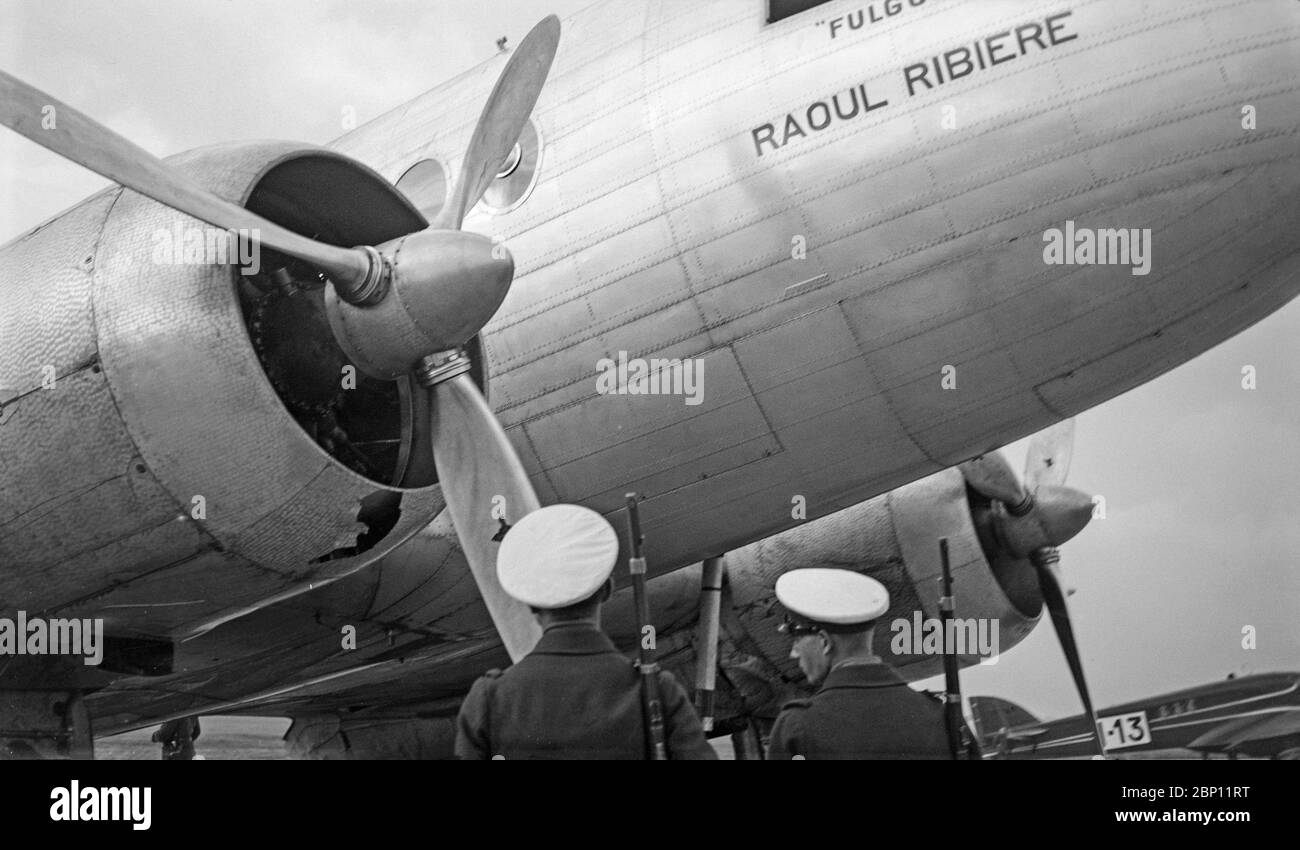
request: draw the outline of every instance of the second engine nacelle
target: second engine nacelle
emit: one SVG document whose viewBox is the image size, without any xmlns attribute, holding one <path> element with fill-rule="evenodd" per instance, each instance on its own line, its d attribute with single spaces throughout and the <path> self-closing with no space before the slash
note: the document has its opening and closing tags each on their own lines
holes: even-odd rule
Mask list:
<svg viewBox="0 0 1300 850">
<path fill-rule="evenodd" d="M 942 673 L 942 646 L 939 642 L 940 538 L 948 539 L 954 594 L 962 644 L 959 660 L 964 667 L 981 662 L 989 651 L 1004 652 L 1027 636 L 1041 618 L 1043 602 L 1031 562 L 1008 555 L 994 532 L 996 505 L 969 487 L 961 471 L 951 468 L 891 492 L 728 553 L 721 616 L 719 714 L 773 714 L 782 701 L 809 690 L 796 662 L 790 658 L 791 639 L 777 630 L 784 616 L 773 589 L 778 576 L 790 570 L 811 567 L 844 568 L 864 573 L 884 583 L 890 594 L 890 609 L 876 623 L 874 651 L 910 682 Z M 683 631 L 678 613 L 675 632 L 661 630 L 661 659 L 689 684 L 695 682 L 696 630 Z M 656 620 L 662 607 L 661 592 L 676 600 L 683 578 L 680 573 L 650 582 Z M 629 613 L 618 612 L 618 599 L 608 621 L 615 636 Z M 686 574 L 696 578 L 700 568 L 694 567 Z M 676 577 L 672 588 L 662 581 Z"/>
<path fill-rule="evenodd" d="M 732 606 L 750 639 L 787 676 L 799 675 L 794 662 L 788 659 L 790 639 L 776 631 L 783 616 L 772 589 L 778 576 L 789 570 L 810 567 L 838 567 L 865 573 L 883 583 L 890 593 L 890 610 L 876 622 L 875 651 L 911 681 L 942 673 L 942 655 L 934 651 L 941 574 L 939 539 L 948 538 L 957 619 L 967 622 L 963 637 L 993 639 L 995 651 L 1004 651 L 1022 640 L 1037 623 L 1043 608 L 1031 564 L 1002 556 L 993 537 L 981 534 L 990 504 L 969 490 L 960 471 L 949 469 L 852 507 L 727 554 Z M 975 640 L 963 640 L 962 665 L 978 663 L 982 657 Z"/>
</svg>

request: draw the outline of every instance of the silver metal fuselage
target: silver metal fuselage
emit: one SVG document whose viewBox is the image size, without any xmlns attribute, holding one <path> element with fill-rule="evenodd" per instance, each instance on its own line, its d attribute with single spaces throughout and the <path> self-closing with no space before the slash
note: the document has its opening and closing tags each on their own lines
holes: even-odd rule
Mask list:
<svg viewBox="0 0 1300 850">
<path fill-rule="evenodd" d="M 472 214 L 466 227 L 502 237 L 517 259 L 517 282 L 485 334 L 491 399 L 545 503 L 563 500 L 613 512 L 628 489 L 643 493 L 650 550 L 659 569 L 679 566 L 790 527 L 793 499 L 803 497 L 810 519 L 853 504 L 1087 409 L 1181 364 L 1269 314 L 1300 292 L 1300 143 L 1300 10 L 1295 3 L 967 2 L 829 3 L 775 24 L 765 24 L 765 2 L 700 4 L 609 2 L 566 22 L 562 46 L 534 117 L 542 145 L 538 182 L 528 199 L 507 214 Z M 339 139 L 333 147 L 396 180 L 419 159 L 436 158 L 454 175 L 478 109 L 505 59 L 497 58 Z M 1046 265 L 1043 233 L 1069 221 L 1077 228 L 1151 229 L 1150 274 L 1134 275 L 1128 265 Z M 702 362 L 702 403 L 688 406 L 682 396 L 599 393 L 598 361 L 631 358 L 695 358 Z"/>
<path fill-rule="evenodd" d="M 676 569 L 868 499 L 1103 402 L 1188 360 L 1276 310 L 1300 292 L 1300 4 L 1287 0 L 1253 2 L 832 2 L 771 25 L 762 0 L 704 4 L 613 0 L 567 20 L 552 74 L 533 116 L 541 151 L 532 193 L 508 213 L 472 212 L 466 228 L 504 238 L 518 264 L 513 290 L 482 334 L 491 400 L 544 502 L 577 502 L 611 514 L 629 489 L 647 497 L 642 514 L 654 571 Z M 404 493 L 383 544 L 362 552 L 360 506 L 393 491 L 340 465 L 295 424 L 260 367 L 225 266 L 172 268 L 149 263 L 150 234 L 186 217 L 115 187 L 0 250 L 0 389 L 24 393 L 0 421 L 0 593 L 6 606 L 110 617 L 123 634 L 188 636 L 358 572 L 424 528 L 443 506 L 436 486 Z M 354 219 L 353 238 L 380 241 L 409 231 L 415 213 L 326 155 L 295 171 L 293 145 L 256 143 L 173 158 L 220 195 L 239 198 L 277 162 L 280 189 L 318 192 L 322 219 Z M 395 181 L 418 161 L 434 157 L 452 176 L 504 57 L 495 58 L 342 137 L 332 147 Z M 1046 265 L 1043 232 L 1070 223 L 1077 228 L 1151 230 L 1150 274 L 1134 275 L 1128 265 Z M 699 405 L 681 396 L 601 393 L 599 361 L 626 358 L 691 359 L 701 380 Z M 434 602 L 428 621 L 474 601 L 470 582 Z M 40 391 L 42 364 L 57 366 L 60 392 Z M 198 494 L 207 497 L 206 518 L 190 509 Z"/>
</svg>

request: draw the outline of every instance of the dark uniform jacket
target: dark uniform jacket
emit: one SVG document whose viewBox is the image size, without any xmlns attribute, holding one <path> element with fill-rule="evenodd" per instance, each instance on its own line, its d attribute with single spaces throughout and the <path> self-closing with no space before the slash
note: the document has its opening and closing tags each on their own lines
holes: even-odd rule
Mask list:
<svg viewBox="0 0 1300 850">
<path fill-rule="evenodd" d="M 645 759 L 646 754 L 639 672 L 601 630 L 585 623 L 564 623 L 549 626 L 532 652 L 504 672 L 492 671 L 476 681 L 460 708 L 455 753 L 460 759 L 489 759 L 498 755 L 508 759 Z M 659 674 L 666 743 L 670 759 L 716 759 L 681 685 L 666 671 Z"/>
<path fill-rule="evenodd" d="M 192 760 L 195 755 L 194 741 L 199 737 L 201 731 L 198 717 L 185 717 L 166 722 L 152 734 L 152 741 L 162 743 L 162 760 Z"/>
<path fill-rule="evenodd" d="M 814 697 L 787 702 L 774 724 L 770 738 L 768 759 L 789 759 L 799 756 L 808 759 L 951 759 L 942 702 L 911 689 L 891 667 L 883 663 L 842 665 L 831 670 Z"/>
</svg>

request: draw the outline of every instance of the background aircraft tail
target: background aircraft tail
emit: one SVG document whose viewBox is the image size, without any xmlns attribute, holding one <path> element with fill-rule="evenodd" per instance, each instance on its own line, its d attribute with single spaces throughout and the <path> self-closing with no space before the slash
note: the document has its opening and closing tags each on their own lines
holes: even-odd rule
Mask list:
<svg viewBox="0 0 1300 850">
<path fill-rule="evenodd" d="M 981 741 L 1003 729 L 1038 723 L 1038 719 L 1024 708 L 1013 702 L 1001 698 L 988 696 L 973 696 L 968 699 L 973 718 L 975 732 Z"/>
</svg>

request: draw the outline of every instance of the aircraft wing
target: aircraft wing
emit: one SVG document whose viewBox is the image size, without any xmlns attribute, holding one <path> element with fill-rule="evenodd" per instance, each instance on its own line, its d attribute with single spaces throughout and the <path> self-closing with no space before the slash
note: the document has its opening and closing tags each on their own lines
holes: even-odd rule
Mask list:
<svg viewBox="0 0 1300 850">
<path fill-rule="evenodd" d="M 1031 743 L 1049 731 L 1046 727 L 1033 727 L 1008 730 L 1005 734 L 1008 741 L 1019 743 Z"/>
<path fill-rule="evenodd" d="M 1272 756 L 1287 750 L 1300 748 L 1300 707 L 1292 706 L 1266 710 L 1219 725 L 1190 742 L 1187 748 L 1201 752 L 1224 753 L 1239 753 L 1254 756 Z"/>
<path fill-rule="evenodd" d="M 190 639 L 176 642 L 167 669 L 105 676 L 101 687 L 88 697 L 97 735 L 111 734 L 190 714 L 239 713 L 280 716 L 326 713 L 453 714 L 465 692 L 484 670 L 510 664 L 474 581 L 453 526 L 445 511 L 415 537 L 379 563 L 338 581 L 247 614 Z M 690 625 L 698 611 L 699 570 L 689 568 L 656 578 L 651 584 L 652 603 L 665 637 Z M 609 630 L 616 640 L 635 641 L 629 594 L 619 592 L 607 612 Z"/>
</svg>

